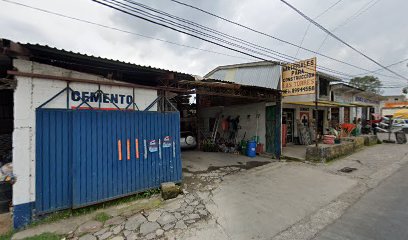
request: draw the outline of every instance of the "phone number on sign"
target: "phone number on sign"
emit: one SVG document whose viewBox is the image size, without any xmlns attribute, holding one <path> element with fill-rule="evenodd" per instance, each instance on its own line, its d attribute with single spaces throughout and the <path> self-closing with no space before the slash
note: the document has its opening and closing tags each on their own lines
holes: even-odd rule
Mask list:
<svg viewBox="0 0 408 240">
<path fill-rule="evenodd" d="M 304 86 L 306 87 L 302 87 L 294 88 L 290 89 L 289 92 L 294 93 L 305 92 L 309 92 L 314 91 L 315 87 L 316 86 Z"/>
</svg>

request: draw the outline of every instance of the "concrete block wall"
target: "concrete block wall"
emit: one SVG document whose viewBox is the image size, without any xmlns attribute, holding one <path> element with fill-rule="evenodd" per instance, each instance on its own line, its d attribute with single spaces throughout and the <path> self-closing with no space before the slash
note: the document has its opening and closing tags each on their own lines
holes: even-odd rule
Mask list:
<svg viewBox="0 0 408 240">
<path fill-rule="evenodd" d="M 306 151 L 306 160 L 308 161 L 323 162 L 323 163 L 334 159 L 343 156 L 353 153 L 355 148 L 353 142 L 344 141 L 343 143 L 330 145 L 325 144 L 321 144 L 317 147 L 313 145 L 307 146 Z"/>
<path fill-rule="evenodd" d="M 13 170 L 17 177 L 17 181 L 13 186 L 14 223 L 15 227 L 20 227 L 30 216 L 31 206 L 35 201 L 35 114 L 35 110 L 42 104 L 67 86 L 66 81 L 41 79 L 25 77 L 16 77 L 17 81 L 17 86 L 14 92 L 14 120 L 13 143 Z M 73 71 L 29 61 L 16 59 L 13 64 L 18 71 L 24 72 L 77 78 L 110 82 L 115 82 L 115 81 L 88 74 Z M 135 101 L 141 110 L 145 108 L 157 97 L 157 90 L 135 89 Z M 101 90 L 110 94 L 118 94 L 126 96 L 132 96 L 133 92 L 133 88 L 104 85 L 101 85 Z M 70 87 L 81 94 L 98 90 L 98 84 L 82 83 L 71 83 Z M 66 102 L 67 96 L 65 92 L 44 107 L 47 108 L 66 108 Z M 72 96 L 69 96 L 69 106 L 74 107 L 79 105 L 81 101 L 74 101 Z M 101 108 L 114 108 L 113 104 L 101 102 Z M 126 102 L 120 103 L 119 101 L 118 106 L 124 108 L 128 105 Z M 98 103 L 94 102 L 89 104 L 94 107 L 98 107 Z M 150 110 L 157 110 L 155 106 Z"/>
</svg>

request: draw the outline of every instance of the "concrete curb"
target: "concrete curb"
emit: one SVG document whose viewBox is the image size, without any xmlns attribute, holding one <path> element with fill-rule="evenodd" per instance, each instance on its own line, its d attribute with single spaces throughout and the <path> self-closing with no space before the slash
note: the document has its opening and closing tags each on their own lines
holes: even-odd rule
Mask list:
<svg viewBox="0 0 408 240">
<path fill-rule="evenodd" d="M 366 193 L 377 186 L 383 181 L 395 173 L 404 165 L 408 163 L 408 155 L 405 155 L 402 159 L 370 175 L 368 179 L 363 180 L 358 183 L 348 191 L 342 194 L 339 198 L 293 225 L 271 238 L 271 240 L 306 240 L 313 239 L 318 233 L 341 217 L 348 208 L 355 203 Z"/>
</svg>

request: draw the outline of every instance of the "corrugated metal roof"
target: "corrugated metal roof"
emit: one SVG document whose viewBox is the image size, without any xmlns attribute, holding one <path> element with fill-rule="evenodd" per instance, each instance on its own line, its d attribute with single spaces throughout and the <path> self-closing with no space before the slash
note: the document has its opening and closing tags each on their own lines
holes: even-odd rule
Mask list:
<svg viewBox="0 0 408 240">
<path fill-rule="evenodd" d="M 206 78 L 217 79 L 222 81 L 231 82 L 243 85 L 261 87 L 273 89 L 278 89 L 279 82 L 280 76 L 280 66 L 270 62 L 260 62 L 256 63 L 252 63 L 223 66 L 218 67 L 209 73 L 205 76 Z"/>
<path fill-rule="evenodd" d="M 145 70 L 160 71 L 170 72 L 173 73 L 183 75 L 190 77 L 193 75 L 177 71 L 168 70 L 166 69 L 149 66 L 132 63 L 113 59 L 105 58 L 97 56 L 90 55 L 83 53 L 75 52 L 57 48 L 46 45 L 35 44 L 29 43 L 18 43 L 32 51 L 52 52 L 58 54 L 62 54 L 73 57 L 80 57 L 107 63 L 116 64 L 120 64 L 127 67 L 134 68 L 144 68 Z"/>
</svg>

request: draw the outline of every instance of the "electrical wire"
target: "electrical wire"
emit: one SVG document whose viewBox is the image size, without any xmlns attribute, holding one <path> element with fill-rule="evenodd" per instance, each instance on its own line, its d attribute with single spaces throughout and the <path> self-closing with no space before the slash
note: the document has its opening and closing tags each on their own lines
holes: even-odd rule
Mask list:
<svg viewBox="0 0 408 240">
<path fill-rule="evenodd" d="M 346 25 L 354 19 L 361 15 L 362 14 L 367 11 L 372 7 L 377 4 L 380 0 L 372 0 L 368 2 L 360 8 L 352 15 L 344 21 L 339 25 L 331 30 L 333 32 L 337 31 L 340 28 Z M 326 35 L 322 42 L 319 46 L 317 50 L 318 51 L 320 51 L 322 47 L 323 47 L 329 36 L 327 33 Z M 373 4 L 370 3 L 374 2 Z M 371 4 L 370 6 L 367 5 Z"/>
<path fill-rule="evenodd" d="M 253 47 L 258 50 L 265 51 L 282 58 L 284 58 L 284 61 L 299 61 L 300 59 L 276 51 L 262 46 L 251 43 L 240 38 L 235 37 L 213 29 L 194 22 L 189 20 L 172 15 L 168 13 L 131 0 L 124 0 L 124 1 L 151 11 L 191 25 L 212 33 L 218 34 L 231 40 L 236 41 L 247 46 Z M 114 2 L 129 10 L 133 11 L 134 10 L 141 14 L 141 13 L 145 16 L 153 17 L 157 20 L 163 21 L 170 21 L 173 27 L 175 23 L 179 28 L 181 26 L 173 21 L 172 21 L 147 12 L 133 6 L 129 6 L 128 4 L 122 3 L 116 0 L 102 0 L 108 2 Z M 349 74 L 332 69 L 319 65 L 318 68 L 329 72 L 338 74 L 349 77 L 354 76 Z M 186 29 L 184 24 L 182 26 L 183 29 L 191 31 L 191 28 Z M 378 74 L 381 76 L 391 77 L 390 76 L 382 74 Z M 195 28 L 193 31 L 196 33 Z M 202 35 L 202 32 L 198 33 Z M 365 69 L 367 71 L 371 71 L 366 69 Z M 354 66 L 358 68 L 360 67 Z M 219 38 L 216 39 L 219 40 Z"/>
<path fill-rule="evenodd" d="M 133 13 L 131 13 L 125 10 L 118 8 L 118 5 L 114 6 L 101 2 L 97 0 L 93 0 L 93 1 L 105 6 L 106 6 L 124 13 L 147 21 L 161 26 L 166 27 L 175 31 L 186 34 L 193 37 L 197 38 L 201 40 L 209 42 L 219 46 L 224 47 L 230 50 L 238 52 L 264 61 L 271 61 L 264 58 L 250 54 L 240 50 L 227 46 L 221 44 L 190 33 L 184 31 L 171 26 L 167 26 L 167 25 L 147 18 Z M 347 83 L 349 82 L 341 80 L 338 82 L 342 82 Z M 278 63 L 274 62 L 272 63 L 283 65 L 283 63 Z M 259 55 L 259 52 L 253 51 L 252 52 L 254 53 L 258 53 Z M 265 54 L 260 53 L 264 56 Z"/>
<path fill-rule="evenodd" d="M 112 30 L 133 35 L 140 37 L 154 40 L 174 45 L 193 49 L 201 51 L 215 54 L 220 55 L 247 60 L 253 60 L 253 59 L 227 54 L 211 50 L 196 47 L 179 43 L 174 42 L 162 39 L 141 34 L 121 29 L 115 27 L 102 24 L 83 19 L 70 16 L 63 14 L 40 8 L 8 0 L 1 0 L 1 1 L 27 8 L 45 13 L 64 18 L 84 23 L 96 26 L 103 28 Z"/>
<path fill-rule="evenodd" d="M 337 5 L 344 0 L 338 0 L 327 8 L 313 19 L 316 20 L 322 16 L 326 13 L 331 9 Z M 311 24 L 310 21 L 302 37 L 301 41 L 299 45 L 302 46 L 306 36 L 310 28 Z M 299 53 L 300 49 L 300 48 L 301 47 L 297 48 L 297 51 L 295 56 L 297 57 Z"/>
<path fill-rule="evenodd" d="M 291 62 L 300 60 L 300 59 L 278 52 L 268 48 L 263 47 L 241 39 L 218 31 L 193 22 L 167 13 L 147 6 L 130 0 L 124 0 L 127 2 L 134 3 L 137 5 L 158 13 L 161 13 L 167 16 L 181 21 L 213 33 L 219 34 L 229 39 L 254 48 L 261 51 L 265 51 L 273 55 L 280 57 L 279 61 L 287 61 Z M 156 20 L 163 21 L 171 25 L 179 27 L 185 30 L 188 30 L 201 35 L 215 39 L 224 43 L 231 44 L 236 47 L 240 47 L 235 44 L 223 40 L 218 37 L 210 36 L 207 34 L 197 30 L 175 22 L 158 16 L 128 5 L 119 2 L 115 0 L 101 0 L 107 2 L 113 2 L 117 3 L 122 7 L 126 9 L 131 11 L 135 11 L 145 16 L 150 17 Z M 318 68 L 335 74 L 351 77 L 352 75 L 348 74 L 335 70 L 322 66 L 318 66 Z M 256 53 L 269 57 L 271 56 L 266 55 L 261 52 Z M 249 50 L 246 47 L 245 50 Z"/>
<path fill-rule="evenodd" d="M 125 33 L 135 35 L 141 37 L 159 41 L 174 45 L 185 47 L 202 51 L 221 55 L 237 58 L 248 60 L 253 60 L 253 59 L 237 56 L 222 53 L 210 50 L 195 47 L 183 44 L 181 44 L 162 39 L 157 38 L 140 34 L 129 31 L 106 25 L 74 17 L 55 12 L 48 10 L 16 2 L 8 0 L 1 0 L 1 1 L 27 8 L 45 13 L 68 19 L 85 23 L 108 29 Z M 352 76 L 349 74 L 345 75 L 348 76 Z M 334 73 L 336 72 L 331 72 Z"/>
<path fill-rule="evenodd" d="M 143 8 L 156 13 L 169 17 L 191 25 L 210 32 L 222 35 L 222 36 L 232 40 L 237 41 L 244 44 L 244 45 L 256 48 L 257 50 L 266 51 L 274 55 L 278 53 L 278 57 L 282 57 L 280 55 L 284 55 L 284 60 L 288 60 L 288 56 L 290 61 L 301 60 L 286 54 L 281 53 L 252 43 L 230 35 L 224 33 L 205 26 L 199 24 L 186 19 L 175 16 L 168 13 L 148 6 L 131 0 L 123 0 L 129 3 Z M 108 2 L 115 2 L 129 10 L 133 11 L 134 10 L 147 16 L 155 18 L 157 20 L 161 20 L 168 21 L 168 19 L 152 14 L 138 8 L 120 2 L 116 0 L 102 0 Z M 349 77 L 353 77 L 354 75 L 347 74 L 331 69 L 324 67 L 320 65 L 319 69 L 323 69 L 329 72 L 338 74 Z M 381 76 L 391 77 L 391 76 L 380 74 Z M 171 24 L 174 24 L 175 22 L 170 20 Z M 184 24 L 182 29 L 186 29 Z M 188 30 L 192 30 L 189 27 Z M 267 54 L 263 56 L 268 56 Z M 219 38 L 216 39 L 219 40 Z M 230 44 L 230 42 L 227 43 Z"/>
<path fill-rule="evenodd" d="M 346 62 L 329 56 L 310 49 L 305 48 L 301 46 L 285 40 L 279 38 L 261 31 L 244 25 L 239 23 L 220 16 L 192 5 L 176 0 L 168 0 L 173 2 L 199 11 L 209 15 L 227 22 L 243 28 L 248 30 L 262 35 L 276 40 L 292 46 L 295 47 L 299 48 L 308 52 L 313 53 L 319 56 L 327 58 L 334 61 L 348 65 L 350 64 Z M 353 67 L 357 67 L 355 66 L 353 65 Z"/>
<path fill-rule="evenodd" d="M 384 70 L 381 68 L 374 70 L 358 74 L 354 75 L 355 77 L 358 76 L 364 75 L 377 72 L 380 71 Z M 405 59 L 404 59 L 389 65 L 387 65 L 387 67 L 391 67 L 402 63 L 408 61 L 408 58 L 407 58 Z"/>
<path fill-rule="evenodd" d="M 332 37 L 345 45 L 350 48 L 364 57 L 382 68 L 383 68 L 391 73 L 395 74 L 395 75 L 400 77 L 403 78 L 408 81 L 408 78 L 403 76 L 392 70 L 388 68 L 372 58 L 367 55 L 354 47 L 343 40 L 334 34 L 318 23 L 306 15 L 301 11 L 295 7 L 284 0 L 279 0 L 284 3 L 295 11 L 307 20 L 328 34 Z"/>
<path fill-rule="evenodd" d="M 329 59 L 338 62 L 345 64 L 349 64 L 348 63 L 318 52 L 319 51 L 314 51 L 310 49 L 308 49 L 293 43 L 279 38 L 261 31 L 244 25 L 234 21 L 228 19 L 211 12 L 187 3 L 177 0 L 168 0 L 170 1 L 196 10 L 224 21 L 256 33 L 276 40 L 292 46 L 297 47 L 301 49 Z M 392 76 L 386 75 L 378 75 L 381 76 L 390 77 Z M 402 76 L 398 78 L 406 79 L 406 78 Z"/>
<path fill-rule="evenodd" d="M 198 50 L 212 53 L 231 57 L 244 59 L 248 60 L 252 60 L 252 59 L 226 54 L 218 52 L 186 45 L 177 43 L 162 39 L 152 37 L 132 32 L 114 27 L 109 26 L 97 23 L 82 19 L 69 16 L 59 13 L 53 12 L 48 10 L 35 7 L 16 2 L 8 0 L 3 0 L 1 1 L 17 5 L 28 8 L 46 13 L 65 18 L 97 26 L 117 31 L 134 35 L 159 41 L 175 45 L 194 49 Z M 345 83 L 347 82 L 345 81 L 341 81 Z M 349 74 L 346 75 L 350 76 Z"/>
<path fill-rule="evenodd" d="M 130 6 L 126 4 L 120 3 L 111 3 L 114 2 L 118 2 L 115 0 L 110 0 L 112 1 L 104 0 L 100 0 L 112 4 L 117 7 L 121 7 L 129 11 L 136 12 L 144 16 L 145 17 L 149 17 L 154 19 L 155 21 L 164 22 L 175 27 L 177 27 L 183 29 L 183 31 L 190 31 L 194 33 L 214 40 L 219 41 L 228 45 L 231 45 L 247 51 L 271 58 L 276 61 L 281 61 L 287 63 L 287 59 L 283 59 L 275 57 L 272 57 L 262 52 L 256 51 L 247 47 L 242 46 L 220 38 L 197 30 L 190 27 L 185 26 L 170 20 L 168 20 L 162 17 L 158 17 L 155 15 L 148 13 L 145 11 Z M 331 72 L 335 74 L 345 75 L 349 77 L 352 75 L 348 74 L 345 74 L 335 70 L 327 70 L 329 69 L 325 70 Z M 269 61 L 271 60 L 262 59 L 265 61 Z"/>
</svg>

